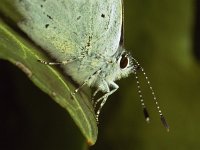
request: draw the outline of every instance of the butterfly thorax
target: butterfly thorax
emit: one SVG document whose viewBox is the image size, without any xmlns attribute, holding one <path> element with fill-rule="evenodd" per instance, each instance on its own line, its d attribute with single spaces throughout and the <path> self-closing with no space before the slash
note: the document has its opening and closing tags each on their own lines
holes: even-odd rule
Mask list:
<svg viewBox="0 0 200 150">
<path fill-rule="evenodd" d="M 109 86 L 114 81 L 127 76 L 132 72 L 133 68 L 131 61 L 131 58 L 126 52 L 123 48 L 119 47 L 115 54 L 112 56 L 105 56 L 102 54 L 98 54 L 92 53 L 88 54 L 73 62 L 66 65 L 63 65 L 64 69 L 68 75 L 69 75 L 79 84 L 83 84 L 83 82 L 87 81 L 87 85 L 91 87 L 95 87 L 100 88 L 101 91 L 106 91 L 107 87 L 104 86 L 108 85 Z"/>
</svg>

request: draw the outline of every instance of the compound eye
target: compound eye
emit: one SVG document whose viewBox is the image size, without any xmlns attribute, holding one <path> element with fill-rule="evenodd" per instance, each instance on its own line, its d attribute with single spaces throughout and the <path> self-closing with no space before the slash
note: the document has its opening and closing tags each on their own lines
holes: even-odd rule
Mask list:
<svg viewBox="0 0 200 150">
<path fill-rule="evenodd" d="M 129 59 L 126 54 L 123 54 L 120 61 L 120 68 L 123 69 L 127 67 L 129 62 Z"/>
</svg>

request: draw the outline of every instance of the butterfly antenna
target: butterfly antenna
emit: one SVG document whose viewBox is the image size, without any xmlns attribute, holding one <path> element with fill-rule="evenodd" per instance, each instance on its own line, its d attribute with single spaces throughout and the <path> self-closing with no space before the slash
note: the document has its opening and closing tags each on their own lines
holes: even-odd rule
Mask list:
<svg viewBox="0 0 200 150">
<path fill-rule="evenodd" d="M 144 116 L 147 123 L 151 122 L 150 121 L 149 113 L 148 112 L 145 104 L 144 101 L 142 93 L 140 83 L 137 75 L 137 71 L 138 70 L 134 69 L 134 72 L 137 85 L 138 93 L 140 99 L 141 105 L 143 109 Z"/>
<path fill-rule="evenodd" d="M 153 100 L 155 104 L 157 109 L 162 123 L 168 132 L 169 132 L 169 126 L 163 114 L 162 113 L 162 112 L 158 103 L 157 99 L 155 95 L 155 93 L 147 76 L 144 70 L 140 65 L 137 60 L 133 58 L 134 62 L 136 63 L 134 71 L 135 71 L 135 76 L 137 84 L 138 91 L 139 97 L 140 95 L 140 100 L 143 107 L 143 109 L 145 116 L 146 120 L 148 118 L 148 113 L 146 107 L 145 107 L 141 91 L 141 89 L 137 75 L 137 73 L 136 73 L 139 68 L 142 72 L 148 85 L 149 85 L 149 88 L 153 97 Z M 147 118 L 146 117 L 147 115 Z"/>
</svg>

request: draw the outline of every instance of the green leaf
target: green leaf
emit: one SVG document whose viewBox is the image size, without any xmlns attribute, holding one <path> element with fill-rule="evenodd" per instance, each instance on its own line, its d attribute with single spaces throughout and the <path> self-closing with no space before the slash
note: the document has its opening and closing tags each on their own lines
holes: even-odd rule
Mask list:
<svg viewBox="0 0 200 150">
<path fill-rule="evenodd" d="M 88 144 L 92 145 L 96 142 L 98 131 L 93 108 L 91 104 L 90 99 L 88 92 L 81 91 L 74 96 L 71 95 L 75 88 L 75 87 L 66 76 L 65 76 L 55 67 L 47 66 L 36 61 L 39 59 L 48 60 L 40 48 L 36 46 L 31 42 L 24 36 L 15 31 L 11 28 L 0 17 L 0 58 L 4 59 L 9 61 L 15 65 L 20 69 L 29 77 L 31 81 L 43 91 L 52 97 L 52 99 L 69 112 L 72 118 L 80 129 L 84 136 L 86 137 Z M 15 17 L 12 18 L 15 20 Z"/>
</svg>

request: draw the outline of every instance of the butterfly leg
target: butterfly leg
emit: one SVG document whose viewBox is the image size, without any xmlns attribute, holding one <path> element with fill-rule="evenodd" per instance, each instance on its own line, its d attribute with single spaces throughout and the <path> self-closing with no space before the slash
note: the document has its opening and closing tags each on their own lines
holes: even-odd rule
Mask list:
<svg viewBox="0 0 200 150">
<path fill-rule="evenodd" d="M 88 81 L 89 81 L 94 77 L 98 75 L 101 71 L 101 69 L 100 69 L 96 71 L 85 80 L 77 89 L 76 88 L 73 94 L 74 96 L 75 94 L 76 93 L 84 86 L 84 85 L 88 83 Z M 97 93 L 97 92 L 96 91 L 96 93 Z"/>
<path fill-rule="evenodd" d="M 96 95 L 100 90 L 99 88 L 97 89 L 96 90 L 93 94 L 92 97 L 92 103 L 94 106 L 94 98 Z"/>
<path fill-rule="evenodd" d="M 40 59 L 38 59 L 38 62 L 42 63 L 46 65 L 65 65 L 74 61 L 79 60 L 77 59 L 81 59 L 84 57 L 81 56 L 79 57 L 75 57 L 64 61 L 58 62 L 47 62 Z"/>
<path fill-rule="evenodd" d="M 107 91 L 108 90 L 106 94 L 105 94 L 96 101 L 94 107 L 96 107 L 97 103 L 100 103 L 98 102 L 102 101 L 98 110 L 97 109 L 96 118 L 97 122 L 98 122 L 98 118 L 102 108 L 104 105 L 108 97 L 114 93 L 119 87 L 116 83 L 113 82 L 112 81 L 108 87 L 108 83 L 106 83 L 107 87 Z M 113 88 L 110 92 L 110 90 L 109 86 Z"/>
</svg>

